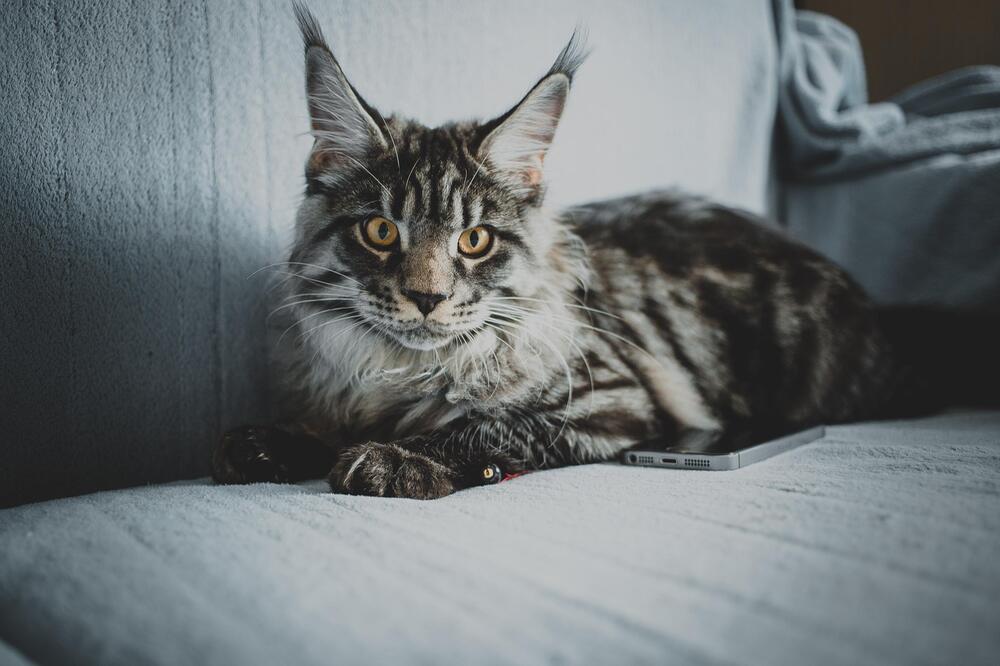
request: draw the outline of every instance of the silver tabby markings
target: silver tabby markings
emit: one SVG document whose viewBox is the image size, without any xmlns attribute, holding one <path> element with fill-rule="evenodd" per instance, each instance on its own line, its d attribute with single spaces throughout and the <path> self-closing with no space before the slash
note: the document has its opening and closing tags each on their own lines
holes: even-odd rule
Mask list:
<svg viewBox="0 0 1000 666">
<path fill-rule="evenodd" d="M 336 492 L 433 498 L 476 483 L 485 464 L 495 464 L 507 472 L 610 459 L 637 441 L 690 428 L 755 430 L 763 435 L 871 414 L 887 399 L 894 374 L 865 295 L 840 269 L 741 213 L 666 191 L 554 212 L 545 207 L 544 161 L 584 51 L 575 35 L 548 71 L 514 107 L 496 119 L 430 128 L 398 116 L 382 117 L 348 82 L 311 14 L 295 7 L 305 41 L 307 94 L 315 143 L 306 164 L 307 193 L 298 213 L 293 251 L 282 267 L 285 300 L 277 310 L 288 318 L 278 349 L 291 429 L 234 431 L 217 457 L 216 477 L 226 482 L 327 473 Z M 250 474 L 234 452 L 251 440 L 257 466 Z M 308 469 L 298 459 L 306 451 L 325 468 Z M 315 453 L 314 446 L 328 446 L 329 458 Z"/>
</svg>

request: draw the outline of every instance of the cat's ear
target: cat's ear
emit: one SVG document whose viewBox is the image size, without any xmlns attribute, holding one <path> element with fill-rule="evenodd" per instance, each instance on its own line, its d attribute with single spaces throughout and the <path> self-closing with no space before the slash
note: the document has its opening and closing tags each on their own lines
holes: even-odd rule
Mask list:
<svg viewBox="0 0 1000 666">
<path fill-rule="evenodd" d="M 387 141 L 375 117 L 382 117 L 365 102 L 349 82 L 329 48 L 316 19 L 303 4 L 294 1 L 293 8 L 305 45 L 306 90 L 312 131 L 315 141 L 309 160 L 310 169 L 320 169 L 333 166 L 349 166 L 352 162 L 361 162 L 374 147 L 388 149 Z"/>
<path fill-rule="evenodd" d="M 538 192 L 542 182 L 544 159 L 553 139 L 562 114 L 574 74 L 587 56 L 584 46 L 584 40 L 579 30 L 574 33 L 546 75 L 540 79 L 518 104 L 506 113 L 484 126 L 487 133 L 477 152 L 477 158 L 486 163 L 515 189 L 526 195 Z"/>
</svg>

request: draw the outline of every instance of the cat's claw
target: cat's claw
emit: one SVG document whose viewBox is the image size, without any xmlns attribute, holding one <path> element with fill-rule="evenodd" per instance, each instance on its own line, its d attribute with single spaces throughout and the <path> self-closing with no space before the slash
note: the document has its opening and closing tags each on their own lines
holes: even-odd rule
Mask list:
<svg viewBox="0 0 1000 666">
<path fill-rule="evenodd" d="M 406 450 L 396 445 L 371 442 L 346 449 L 341 454 L 328 479 L 332 490 L 339 493 L 389 497 L 401 497 L 417 499 L 436 499 L 452 493 L 456 490 L 452 473 L 448 468 L 426 456 Z"/>
</svg>

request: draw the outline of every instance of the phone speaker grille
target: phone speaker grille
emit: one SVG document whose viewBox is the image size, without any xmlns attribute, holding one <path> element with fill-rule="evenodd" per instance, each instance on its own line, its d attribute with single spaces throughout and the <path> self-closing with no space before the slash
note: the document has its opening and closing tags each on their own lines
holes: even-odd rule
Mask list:
<svg viewBox="0 0 1000 666">
<path fill-rule="evenodd" d="M 685 459 L 684 463 L 686 467 L 705 468 L 710 468 L 710 461 L 697 459 Z"/>
<path fill-rule="evenodd" d="M 639 456 L 637 461 L 641 464 L 653 464 L 654 460 L 653 456 Z"/>
</svg>

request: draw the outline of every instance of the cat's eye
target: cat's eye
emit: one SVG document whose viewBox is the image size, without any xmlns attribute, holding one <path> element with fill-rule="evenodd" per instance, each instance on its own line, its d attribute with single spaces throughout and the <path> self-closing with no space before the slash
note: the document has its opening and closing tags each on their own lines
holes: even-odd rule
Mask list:
<svg viewBox="0 0 1000 666">
<path fill-rule="evenodd" d="M 399 234 L 397 226 L 392 222 L 382 217 L 376 216 L 371 218 L 362 225 L 362 232 L 365 240 L 378 249 L 387 249 L 396 243 Z"/>
<path fill-rule="evenodd" d="M 479 226 L 463 231 L 458 240 L 458 248 L 461 254 L 470 257 L 476 257 L 484 255 L 491 247 L 493 240 L 492 234 L 488 228 Z"/>
</svg>

